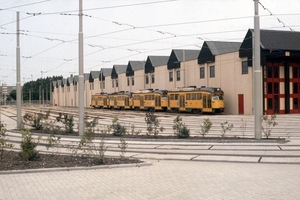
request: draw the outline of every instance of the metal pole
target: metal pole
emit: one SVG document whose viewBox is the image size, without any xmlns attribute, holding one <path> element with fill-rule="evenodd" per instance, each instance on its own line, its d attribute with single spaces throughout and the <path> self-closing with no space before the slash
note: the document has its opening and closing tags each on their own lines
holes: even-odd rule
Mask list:
<svg viewBox="0 0 300 200">
<path fill-rule="evenodd" d="M 186 87 L 186 83 L 185 72 L 185 50 L 183 50 L 183 77 L 184 87 Z"/>
<path fill-rule="evenodd" d="M 50 105 L 54 105 L 52 103 L 52 81 L 50 77 L 50 86 L 49 90 L 50 88 L 49 92 L 50 98 L 49 96 L 50 100 Z"/>
<path fill-rule="evenodd" d="M 103 73 L 102 68 L 100 72 L 101 80 L 101 93 L 103 93 L 103 81 L 102 77 Z"/>
<path fill-rule="evenodd" d="M 19 22 L 19 12 L 17 12 L 17 39 L 16 56 L 16 68 L 17 73 L 16 77 L 17 83 L 16 81 L 17 93 L 16 95 L 17 99 L 17 129 L 20 130 L 21 128 L 21 122 L 22 124 L 21 117 L 21 83 L 20 79 L 21 75 L 20 70 L 20 40 L 19 27 L 20 29 Z"/>
<path fill-rule="evenodd" d="M 84 132 L 84 78 L 83 71 L 84 66 L 83 53 L 83 31 L 82 10 L 82 0 L 79 0 L 79 35 L 78 33 L 79 39 L 79 77 L 78 75 L 79 89 L 78 95 L 79 103 L 79 118 L 78 125 L 79 123 L 78 129 L 80 137 L 81 136 L 83 136 Z"/>
<path fill-rule="evenodd" d="M 254 123 L 255 133 L 255 139 L 261 139 L 261 127 L 262 107 L 262 85 L 261 80 L 262 82 L 261 73 L 262 75 L 261 66 L 260 43 L 260 27 L 259 20 L 258 1 L 260 0 L 254 0 L 255 11 L 254 22 L 254 94 L 255 98 L 254 107 L 254 119 L 255 125 Z"/>
</svg>

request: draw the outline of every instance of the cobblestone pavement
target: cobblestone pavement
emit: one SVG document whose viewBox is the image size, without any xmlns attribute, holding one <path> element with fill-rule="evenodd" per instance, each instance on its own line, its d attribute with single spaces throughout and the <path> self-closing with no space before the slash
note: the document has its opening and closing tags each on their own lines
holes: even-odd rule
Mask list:
<svg viewBox="0 0 300 200">
<path fill-rule="evenodd" d="M 170 143 L 156 145 L 154 149 L 151 144 L 144 145 L 143 149 L 153 149 L 157 151 L 172 151 L 179 150 L 185 154 L 176 153 L 170 154 L 151 154 L 147 151 L 142 154 L 144 158 L 155 156 L 156 159 L 144 160 L 153 164 L 151 166 L 131 167 L 124 167 L 105 169 L 58 171 L 28 173 L 0 174 L 0 200 L 13 199 L 119 199 L 198 199 L 300 199 L 300 178 L 299 161 L 300 143 L 298 131 L 298 122 L 293 123 L 291 128 L 287 116 L 283 117 L 286 124 L 282 124 L 280 135 L 290 136 L 291 141 L 286 144 L 232 144 L 199 144 L 194 147 L 190 145 L 184 146 L 180 144 L 174 145 Z M 2 119 L 6 124 L 8 129 L 16 128 L 16 122 L 7 117 L 2 115 Z M 197 151 L 208 152 L 202 148 L 211 149 L 213 154 L 196 156 Z M 252 155 L 266 155 L 270 157 L 264 157 L 257 162 L 258 158 Z M 131 148 L 141 149 L 138 144 L 132 142 Z M 240 153 L 246 154 L 247 156 L 236 155 Z M 287 164 L 278 164 L 282 162 Z"/>
<path fill-rule="evenodd" d="M 299 199 L 300 195 L 300 174 L 299 165 L 263 164 L 227 163 L 216 163 L 181 161 L 155 161 L 152 166 L 138 167 L 73 171 L 18 174 L 0 175 L 0 200 L 13 199 L 117 199 L 146 199 L 244 199 Z"/>
</svg>

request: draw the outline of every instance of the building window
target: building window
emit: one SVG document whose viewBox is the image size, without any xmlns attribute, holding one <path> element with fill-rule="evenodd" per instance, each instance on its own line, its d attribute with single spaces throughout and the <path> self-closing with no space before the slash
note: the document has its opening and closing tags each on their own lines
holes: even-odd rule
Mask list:
<svg viewBox="0 0 300 200">
<path fill-rule="evenodd" d="M 146 84 L 149 84 L 149 76 L 147 75 L 145 75 L 145 80 Z"/>
<path fill-rule="evenodd" d="M 298 78 L 299 76 L 299 72 L 297 71 L 299 71 L 298 68 L 299 67 L 293 67 L 293 78 Z"/>
<path fill-rule="evenodd" d="M 114 80 L 112 80 L 112 88 L 114 88 Z"/>
<path fill-rule="evenodd" d="M 180 70 L 178 70 L 177 72 L 176 70 L 176 75 L 177 81 L 180 81 Z"/>
<path fill-rule="evenodd" d="M 211 78 L 215 77 L 215 66 L 210 66 L 210 76 Z"/>
<path fill-rule="evenodd" d="M 132 86 L 134 86 L 134 77 L 132 77 Z"/>
<path fill-rule="evenodd" d="M 248 74 L 248 62 L 247 61 L 243 61 L 242 64 L 242 74 Z"/>
<path fill-rule="evenodd" d="M 155 83 L 155 78 L 154 74 L 151 75 L 152 83 Z"/>
<path fill-rule="evenodd" d="M 205 77 L 205 69 L 206 68 L 202 67 L 200 69 L 200 79 L 204 79 Z"/>
<path fill-rule="evenodd" d="M 101 82 L 100 85 L 100 89 L 105 89 L 105 82 Z"/>
<path fill-rule="evenodd" d="M 173 82 L 173 72 L 169 72 L 169 82 Z"/>
<path fill-rule="evenodd" d="M 118 87 L 118 79 L 116 79 L 116 87 Z"/>
<path fill-rule="evenodd" d="M 127 78 L 127 86 L 131 85 L 130 84 L 130 80 L 131 79 Z"/>
<path fill-rule="evenodd" d="M 74 86 L 74 91 L 77 92 L 77 85 Z"/>
</svg>

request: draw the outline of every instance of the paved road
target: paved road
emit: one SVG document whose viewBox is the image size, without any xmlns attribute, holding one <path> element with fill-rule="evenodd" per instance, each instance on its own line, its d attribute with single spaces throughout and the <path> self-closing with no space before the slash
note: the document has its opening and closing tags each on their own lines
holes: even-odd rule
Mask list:
<svg viewBox="0 0 300 200">
<path fill-rule="evenodd" d="M 109 169 L 84 170 L 5 174 L 0 174 L 0 199 L 122 199 L 300 199 L 300 175 L 299 164 L 300 146 L 296 130 L 298 124 L 293 124 L 291 129 L 288 123 L 289 119 L 285 117 L 285 129 L 293 130 L 291 142 L 285 144 L 277 143 L 205 143 L 189 144 L 172 142 L 164 143 L 153 143 L 148 142 L 144 143 L 134 141 L 129 145 L 134 152 L 129 152 L 127 156 L 140 157 L 153 164 L 150 166 L 113 168 Z M 8 129 L 16 128 L 16 123 L 12 119 L 2 115 L 2 120 L 6 123 Z M 117 146 L 114 141 L 109 141 L 112 149 Z M 109 151 L 110 155 L 118 155 L 117 151 Z M 262 159 L 258 162 L 260 155 L 264 155 Z M 70 138 L 64 138 L 67 143 Z M 206 156 L 203 152 L 209 153 Z"/>
<path fill-rule="evenodd" d="M 144 200 L 153 199 L 250 199 L 300 199 L 300 174 L 299 165 L 265 164 L 221 163 L 215 163 L 184 161 L 152 161 L 154 165 L 145 167 L 106 169 L 55 172 L 20 174 L 0 175 L 0 200 L 13 199 L 77 199 L 107 199 L 112 200 L 129 199 Z"/>
</svg>

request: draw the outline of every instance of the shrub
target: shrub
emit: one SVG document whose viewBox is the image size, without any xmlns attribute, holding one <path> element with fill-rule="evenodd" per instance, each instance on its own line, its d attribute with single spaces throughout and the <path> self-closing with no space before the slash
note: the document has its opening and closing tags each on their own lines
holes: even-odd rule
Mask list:
<svg viewBox="0 0 300 200">
<path fill-rule="evenodd" d="M 266 138 L 268 139 L 271 134 L 272 128 L 279 124 L 276 121 L 276 115 L 274 114 L 270 116 L 270 119 L 268 115 L 266 115 L 262 116 L 262 119 L 261 119 L 263 123 L 262 126 L 262 131 L 263 131 Z"/>
<path fill-rule="evenodd" d="M 175 135 L 179 138 L 188 138 L 190 135 L 190 129 L 188 129 L 186 125 L 182 122 L 182 119 L 179 115 L 173 120 L 174 124 L 173 126 L 174 134 Z"/>
<path fill-rule="evenodd" d="M 222 123 L 221 124 L 221 129 L 222 127 L 221 133 L 221 137 L 226 137 L 226 135 L 227 131 L 231 131 L 233 127 L 233 124 L 229 124 L 227 120 L 226 122 Z"/>
<path fill-rule="evenodd" d="M 126 127 L 121 125 L 118 121 L 119 120 L 118 117 L 115 117 L 112 121 L 112 125 L 109 125 L 108 127 L 109 131 L 108 132 L 112 131 L 112 134 L 115 136 L 122 136 L 126 134 Z"/>
<path fill-rule="evenodd" d="M 65 114 L 63 120 L 64 121 L 62 121 L 65 126 L 65 129 L 66 133 L 74 133 L 74 124 L 75 126 L 74 122 L 74 118 L 73 115 L 71 115 Z"/>
<path fill-rule="evenodd" d="M 160 126 L 160 120 L 158 120 L 157 116 L 154 115 L 153 112 L 147 112 L 145 115 L 145 121 L 147 125 L 147 134 L 148 136 L 153 134 L 155 138 L 156 138 L 159 132 L 163 132 L 164 130 L 165 129 L 161 126 L 162 127 L 158 127 Z"/>
<path fill-rule="evenodd" d="M 210 119 L 208 117 L 207 119 L 203 119 L 202 125 L 200 125 L 201 129 L 200 128 L 200 133 L 202 136 L 203 137 L 208 134 L 212 126 L 212 123 Z"/>
<path fill-rule="evenodd" d="M 7 142 L 6 135 L 7 137 L 6 131 L 7 131 L 5 127 L 5 124 L 0 121 L 0 160 L 2 160 L 4 153 L 4 149 L 7 148 L 12 148 L 13 146 L 13 144 Z"/>
<path fill-rule="evenodd" d="M 54 146 L 56 146 L 60 144 L 60 141 L 61 137 L 55 137 L 54 134 L 52 134 L 48 136 L 44 141 L 46 142 L 46 147 L 48 151 L 50 148 L 54 148 Z M 58 146 L 57 149 L 58 151 Z"/>
<path fill-rule="evenodd" d="M 130 133 L 128 130 L 128 134 L 135 135 L 139 135 L 141 132 L 141 130 L 137 130 L 135 129 L 135 125 L 133 124 L 131 124 L 130 129 Z"/>
<path fill-rule="evenodd" d="M 50 114 L 50 111 L 47 111 L 46 114 L 44 114 L 40 112 L 41 113 L 36 113 L 32 114 L 26 113 L 24 114 L 23 119 L 25 122 L 29 122 L 33 128 L 34 127 L 36 130 L 40 130 L 43 129 L 43 121 L 48 119 Z"/>
<path fill-rule="evenodd" d="M 29 161 L 39 160 L 39 154 L 36 148 L 39 142 L 40 138 L 39 136 L 37 139 L 34 139 L 31 134 L 28 129 L 21 131 L 22 135 L 21 147 L 21 151 L 19 154 L 22 159 L 22 160 Z"/>
</svg>

